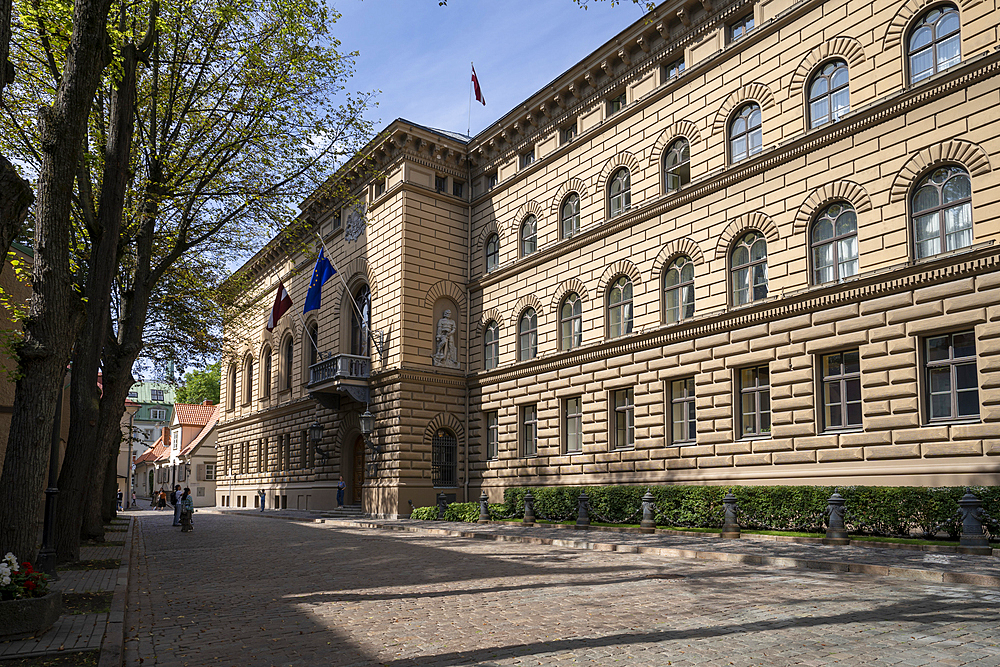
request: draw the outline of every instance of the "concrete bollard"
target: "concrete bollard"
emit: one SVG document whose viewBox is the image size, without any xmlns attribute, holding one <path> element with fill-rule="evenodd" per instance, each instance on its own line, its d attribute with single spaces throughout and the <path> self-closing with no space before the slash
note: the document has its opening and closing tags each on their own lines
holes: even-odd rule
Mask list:
<svg viewBox="0 0 1000 667">
<path fill-rule="evenodd" d="M 479 510 L 480 508 L 478 523 L 488 523 L 490 520 L 488 496 L 484 490 L 479 499 Z"/>
<path fill-rule="evenodd" d="M 736 497 L 730 490 L 723 499 L 724 507 L 724 523 L 722 529 L 721 537 L 727 539 L 739 539 L 741 536 L 741 528 L 738 522 L 738 506 Z"/>
<path fill-rule="evenodd" d="M 535 522 L 534 508 L 533 504 L 534 500 L 533 496 L 529 490 L 524 497 L 524 516 L 522 521 L 523 525 L 533 525 Z"/>
<path fill-rule="evenodd" d="M 823 540 L 823 544 L 840 545 L 846 545 L 850 543 L 850 539 L 845 527 L 844 518 L 844 514 L 846 501 L 835 488 L 834 492 L 828 500 L 828 504 L 826 512 L 828 518 L 826 536 Z"/>
<path fill-rule="evenodd" d="M 589 509 L 589 498 L 584 490 L 578 497 L 578 518 L 576 522 L 575 529 L 585 529 L 590 526 Z"/>
<path fill-rule="evenodd" d="M 443 492 L 438 494 L 437 499 L 438 513 L 437 520 L 444 520 L 445 516 L 445 512 L 447 508 L 447 502 L 445 494 Z"/>
<path fill-rule="evenodd" d="M 649 490 L 642 498 L 642 507 L 643 515 L 640 524 L 640 533 L 654 533 L 656 524 L 654 514 L 655 498 Z"/>
<path fill-rule="evenodd" d="M 972 494 L 971 489 L 967 488 L 966 493 L 958 502 L 959 506 L 958 512 L 961 516 L 963 522 L 958 551 L 960 553 L 978 555 L 991 555 L 992 551 L 987 537 L 983 529 L 982 515 L 983 517 L 982 501 Z"/>
</svg>

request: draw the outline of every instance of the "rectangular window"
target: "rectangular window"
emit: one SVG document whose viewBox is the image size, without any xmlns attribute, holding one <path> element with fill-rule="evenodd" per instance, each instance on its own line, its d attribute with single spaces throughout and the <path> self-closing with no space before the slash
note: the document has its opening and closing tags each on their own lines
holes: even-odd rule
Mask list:
<svg viewBox="0 0 1000 667">
<path fill-rule="evenodd" d="M 182 429 L 178 428 L 171 431 L 171 448 L 174 450 L 179 450 L 181 442 L 181 430 Z"/>
<path fill-rule="evenodd" d="M 385 179 L 380 179 L 375 182 L 374 189 L 374 197 L 378 197 L 385 193 L 386 187 L 386 183 Z"/>
<path fill-rule="evenodd" d="M 621 94 L 609 99 L 608 102 L 608 116 L 613 115 L 619 112 L 626 104 L 626 93 L 622 92 Z"/>
<path fill-rule="evenodd" d="M 566 453 L 577 453 L 582 452 L 582 397 L 567 398 L 564 404 L 564 419 L 565 449 Z"/>
<path fill-rule="evenodd" d="M 670 385 L 671 444 L 690 444 L 696 442 L 695 393 L 694 377 L 680 380 L 672 381 Z"/>
<path fill-rule="evenodd" d="M 463 197 L 464 186 L 464 182 L 457 180 L 453 180 L 453 184 L 452 189 L 453 195 L 460 198 Z"/>
<path fill-rule="evenodd" d="M 498 424 L 498 411 L 491 411 L 486 413 L 486 456 L 488 460 L 495 460 L 499 458 L 498 453 L 498 437 L 499 433 Z"/>
<path fill-rule="evenodd" d="M 487 190 L 491 190 L 498 185 L 498 172 L 494 171 L 486 175 L 486 186 Z"/>
<path fill-rule="evenodd" d="M 533 149 L 525 153 L 521 154 L 520 159 L 520 168 L 523 169 L 531 165 L 535 160 L 535 154 Z"/>
<path fill-rule="evenodd" d="M 578 130 L 577 123 L 574 122 L 570 125 L 564 126 L 560 131 L 560 145 L 568 143 L 574 139 L 577 135 Z"/>
<path fill-rule="evenodd" d="M 862 427 L 862 421 L 860 355 L 858 349 L 821 356 L 823 412 L 821 428 L 825 431 Z"/>
<path fill-rule="evenodd" d="M 447 188 L 447 177 L 445 176 L 435 175 L 435 190 L 442 193 L 446 192 Z"/>
<path fill-rule="evenodd" d="M 131 391 L 127 393 L 128 398 L 138 398 L 138 392 L 134 391 Z"/>
<path fill-rule="evenodd" d="M 153 389 L 151 392 L 151 402 L 164 402 L 164 391 L 162 390 Z"/>
<path fill-rule="evenodd" d="M 734 42 L 742 38 L 754 28 L 754 19 L 753 14 L 748 14 L 730 25 L 729 34 L 730 42 Z"/>
<path fill-rule="evenodd" d="M 685 68 L 685 64 L 683 59 L 679 60 L 663 66 L 662 73 L 662 80 L 664 82 L 676 77 L 683 72 Z"/>
<path fill-rule="evenodd" d="M 537 455 L 537 404 L 525 406 L 521 408 L 521 428 L 522 452 L 524 457 L 533 457 Z"/>
<path fill-rule="evenodd" d="M 769 390 L 769 371 L 767 365 L 756 367 L 746 368 L 739 370 L 739 379 L 740 433 L 740 437 L 752 437 L 771 436 L 771 414 Z"/>
<path fill-rule="evenodd" d="M 634 395 L 632 387 L 627 389 L 617 390 L 612 393 L 613 397 L 615 417 L 615 426 L 613 434 L 613 448 L 618 449 L 633 447 L 635 441 L 634 430 Z"/>
<path fill-rule="evenodd" d="M 216 479 L 216 463 L 205 463 L 205 474 L 204 479 L 207 481 L 211 481 Z"/>
<path fill-rule="evenodd" d="M 333 215 L 333 221 L 332 219 L 333 226 L 333 230 L 339 230 L 342 226 L 343 217 L 343 213 L 342 209 L 336 211 Z"/>
<path fill-rule="evenodd" d="M 149 419 L 156 421 L 160 421 L 165 420 L 166 416 L 166 411 L 163 409 L 150 409 L 149 414 Z"/>
<path fill-rule="evenodd" d="M 928 413 L 930 421 L 969 418 L 976 418 L 980 415 L 975 339 L 974 330 L 931 337 L 925 340 L 925 379 L 928 396 Z"/>
</svg>

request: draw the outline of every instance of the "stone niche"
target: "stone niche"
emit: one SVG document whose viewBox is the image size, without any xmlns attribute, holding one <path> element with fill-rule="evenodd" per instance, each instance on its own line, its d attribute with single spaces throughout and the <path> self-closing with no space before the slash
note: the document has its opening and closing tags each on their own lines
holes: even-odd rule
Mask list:
<svg viewBox="0 0 1000 667">
<path fill-rule="evenodd" d="M 464 357 L 464 353 L 462 336 L 463 330 L 462 314 L 457 305 L 452 299 L 446 297 L 437 300 L 434 305 L 431 326 L 431 341 L 430 358 L 433 365 L 440 368 L 447 368 L 461 370 Z"/>
</svg>

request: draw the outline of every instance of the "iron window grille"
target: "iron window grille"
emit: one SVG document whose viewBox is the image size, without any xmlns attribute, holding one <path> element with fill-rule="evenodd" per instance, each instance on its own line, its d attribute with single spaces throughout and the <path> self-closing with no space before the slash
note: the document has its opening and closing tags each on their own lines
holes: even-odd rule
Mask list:
<svg viewBox="0 0 1000 667">
<path fill-rule="evenodd" d="M 457 487 L 457 437 L 447 429 L 438 429 L 432 440 L 432 471 L 433 487 Z"/>
</svg>

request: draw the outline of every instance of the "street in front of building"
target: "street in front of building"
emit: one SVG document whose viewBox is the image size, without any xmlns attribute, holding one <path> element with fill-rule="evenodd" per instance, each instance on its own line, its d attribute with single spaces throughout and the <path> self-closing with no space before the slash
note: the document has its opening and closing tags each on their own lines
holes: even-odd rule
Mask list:
<svg viewBox="0 0 1000 667">
<path fill-rule="evenodd" d="M 677 559 L 647 554 L 584 550 L 362 528 L 342 523 L 313 523 L 198 512 L 193 533 L 181 535 L 166 516 L 144 511 L 138 525 L 139 551 L 127 618 L 126 664 L 148 666 L 255 665 L 307 666 L 328 665 L 626 665 L 1000 665 L 1000 591 L 985 587 L 931 584 L 899 579 Z"/>
</svg>

